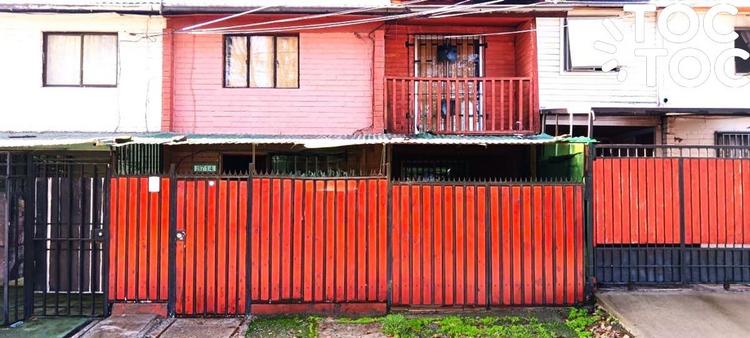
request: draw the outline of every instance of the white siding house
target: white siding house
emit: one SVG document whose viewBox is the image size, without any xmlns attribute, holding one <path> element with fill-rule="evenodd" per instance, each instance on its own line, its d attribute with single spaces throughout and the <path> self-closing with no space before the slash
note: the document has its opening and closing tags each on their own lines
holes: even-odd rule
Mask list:
<svg viewBox="0 0 750 338">
<path fill-rule="evenodd" d="M 108 13 L 71 14 L 53 13 L 0 13 L 0 43 L 3 51 L 0 55 L 0 131 L 53 131 L 114 132 L 159 131 L 161 127 L 162 63 L 162 33 L 165 26 L 164 19 L 157 16 L 131 15 Z M 49 34 L 64 38 L 52 41 L 48 47 L 45 39 Z M 58 43 L 67 37 L 69 43 Z M 103 34 L 104 38 L 99 40 L 96 34 Z M 48 53 L 45 66 L 45 46 Z"/>
<path fill-rule="evenodd" d="M 623 70 L 627 71 L 628 75 L 626 79 L 618 79 L 618 72 L 588 71 L 567 71 L 564 66 L 564 24 L 566 20 L 562 18 L 537 18 L 537 37 L 540 109 L 555 109 L 564 108 L 573 113 L 588 113 L 592 107 L 646 107 L 656 105 L 658 100 L 657 88 L 645 86 L 645 63 L 628 54 L 624 47 L 632 49 L 631 45 L 618 43 L 612 38 L 601 36 L 608 41 L 618 45 L 618 57 Z M 600 22 L 607 18 L 618 20 L 616 17 L 602 13 L 602 16 L 592 16 L 572 17 L 568 20 L 587 20 Z M 652 15 L 647 22 L 647 37 L 654 39 L 655 19 Z M 622 19 L 622 23 L 627 27 L 632 27 L 633 19 Z"/>
<path fill-rule="evenodd" d="M 620 9 L 606 8 L 592 9 L 571 10 L 566 18 L 537 18 L 537 30 L 540 108 L 557 109 L 572 114 L 587 114 L 592 110 L 597 112 L 593 137 L 597 137 L 597 129 L 619 127 L 624 129 L 636 127 L 653 128 L 655 143 L 681 144 L 713 144 L 715 133 L 724 131 L 750 132 L 750 85 L 731 88 L 720 81 L 715 69 L 719 54 L 734 47 L 734 42 L 718 42 L 708 37 L 703 26 L 694 37 L 684 42 L 670 42 L 658 28 L 658 16 L 652 13 L 645 18 L 644 41 L 635 42 L 635 16 Z M 682 50 L 690 48 L 702 51 L 710 61 L 710 74 L 706 80 L 692 86 L 685 86 L 670 68 L 670 60 Z M 617 59 L 618 70 L 606 72 L 601 69 L 574 69 L 569 58 L 582 57 L 575 51 L 582 39 L 588 47 L 590 53 L 603 53 L 608 48 L 592 48 L 592 41 L 599 40 L 614 48 L 610 54 L 599 60 Z M 713 21 L 716 32 L 725 33 L 750 27 L 750 13 L 741 9 L 738 15 L 721 14 Z M 698 63 L 688 58 L 679 63 L 679 72 L 688 78 L 699 74 Z M 645 56 L 635 56 L 640 48 L 651 48 L 666 51 L 649 68 Z M 607 20 L 615 21 L 623 34 L 620 40 L 601 23 Z M 572 21 L 600 21 L 585 31 L 573 29 Z M 734 74 L 734 61 L 725 64 L 730 75 L 750 80 L 747 74 Z M 707 8 L 695 8 L 702 26 Z M 587 121 L 579 115 L 573 124 L 584 125 Z M 649 73 L 655 77 L 654 84 L 647 81 Z M 680 22 L 674 22 L 676 28 L 680 29 Z M 679 21 L 680 15 L 669 18 Z M 569 41 L 565 41 L 566 33 Z"/>
</svg>

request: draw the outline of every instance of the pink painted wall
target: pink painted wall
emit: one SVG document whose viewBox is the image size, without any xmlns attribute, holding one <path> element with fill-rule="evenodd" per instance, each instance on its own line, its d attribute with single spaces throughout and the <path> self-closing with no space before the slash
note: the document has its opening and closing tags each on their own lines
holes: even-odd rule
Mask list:
<svg viewBox="0 0 750 338">
<path fill-rule="evenodd" d="M 171 34 L 170 39 L 165 39 L 164 76 L 165 93 L 163 119 L 164 130 L 188 133 L 233 133 L 319 135 L 324 134 L 351 134 L 357 132 L 382 132 L 383 31 L 374 26 L 358 27 L 345 30 L 311 31 L 300 33 L 300 89 L 226 88 L 222 87 L 223 55 L 222 35 Z M 169 18 L 168 31 L 210 19 L 211 17 Z M 374 68 L 372 60 L 377 60 L 380 65 Z"/>
</svg>

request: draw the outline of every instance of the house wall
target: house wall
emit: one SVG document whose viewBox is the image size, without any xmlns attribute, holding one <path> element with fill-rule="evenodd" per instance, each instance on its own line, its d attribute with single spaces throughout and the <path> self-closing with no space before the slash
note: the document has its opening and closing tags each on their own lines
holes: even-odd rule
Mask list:
<svg viewBox="0 0 750 338">
<path fill-rule="evenodd" d="M 667 144 L 704 145 L 715 145 L 715 132 L 746 132 L 750 131 L 750 117 L 714 116 L 709 116 L 691 115 L 693 116 L 673 117 L 667 117 L 666 138 Z"/>
<path fill-rule="evenodd" d="M 686 108 L 698 107 L 703 108 L 750 108 L 750 75 L 744 74 L 745 85 L 737 87 L 728 86 L 721 82 L 717 76 L 716 66 L 720 67 L 719 54 L 734 47 L 734 42 L 718 42 L 708 37 L 702 27 L 695 36 L 686 42 L 676 43 L 662 38 L 663 47 L 667 50 L 668 56 L 659 59 L 658 67 L 659 73 L 658 77 L 661 81 L 659 85 L 659 101 L 663 107 Z M 686 86 L 675 80 L 678 72 L 687 77 L 695 76 L 701 71 L 698 64 L 689 59 L 685 59 L 680 63 L 679 70 L 670 70 L 670 61 L 678 52 L 690 48 L 698 49 L 707 56 L 709 62 L 708 67 L 708 76 L 705 81 L 693 86 Z M 723 15 L 716 16 L 713 24 L 717 32 L 731 32 L 737 27 L 750 28 L 750 12 L 746 10 L 737 16 Z M 727 74 L 734 76 L 734 62 L 730 61 L 727 65 Z M 703 21 L 705 10 L 697 10 L 699 19 Z"/>
<path fill-rule="evenodd" d="M 207 133 L 304 134 L 310 135 L 333 134 L 351 134 L 355 132 L 382 132 L 382 99 L 375 99 L 378 90 L 382 91 L 382 67 L 375 67 L 373 60 L 382 60 L 383 33 L 378 31 L 378 25 L 372 24 L 335 29 L 302 31 L 299 35 L 299 89 L 249 88 L 223 88 L 223 36 L 219 34 L 174 34 L 167 40 L 171 45 L 165 55 L 165 88 L 171 88 L 171 97 L 165 98 L 165 108 L 163 115 L 166 130 L 178 132 Z M 208 20 L 213 17 L 192 16 L 168 18 L 169 31 Z M 273 19 L 277 17 L 260 16 L 221 24 L 249 23 Z"/>
<path fill-rule="evenodd" d="M 407 47 L 410 35 L 419 34 L 469 34 L 492 33 L 517 30 L 515 26 L 438 26 L 412 25 L 394 25 L 387 26 L 385 33 L 385 76 L 412 76 L 414 72 L 414 57 L 412 48 Z M 485 49 L 485 77 L 507 77 L 520 76 L 516 67 L 516 35 L 509 34 L 507 35 L 498 35 L 485 37 L 487 45 Z"/>
<path fill-rule="evenodd" d="M 3 94 L 0 103 L 0 131 L 157 131 L 161 129 L 161 110 L 162 40 L 160 34 L 164 27 L 164 20 L 158 17 L 108 14 L 28 14 L 0 13 L 0 44 L 2 48 L 0 55 L 0 90 Z M 113 88 L 44 87 L 42 83 L 43 32 L 117 32 L 119 36 L 118 49 L 119 53 L 118 86 Z"/>
<path fill-rule="evenodd" d="M 564 70 L 563 55 L 563 18 L 541 18 L 536 18 L 539 82 L 539 96 L 540 108 L 547 109 L 567 108 L 570 113 L 588 113 L 591 107 L 633 107 L 656 106 L 658 102 L 658 88 L 646 86 L 646 78 L 645 63 L 633 56 L 631 44 L 619 43 L 617 56 L 628 76 L 624 79 L 618 79 L 618 72 L 568 72 Z M 655 16 L 649 16 L 646 21 L 646 41 L 654 42 L 656 21 Z M 633 32 L 634 19 L 626 17 L 623 21 L 627 31 Z M 574 17 L 575 11 L 568 14 Z M 615 43 L 614 39 L 610 42 Z"/>
</svg>

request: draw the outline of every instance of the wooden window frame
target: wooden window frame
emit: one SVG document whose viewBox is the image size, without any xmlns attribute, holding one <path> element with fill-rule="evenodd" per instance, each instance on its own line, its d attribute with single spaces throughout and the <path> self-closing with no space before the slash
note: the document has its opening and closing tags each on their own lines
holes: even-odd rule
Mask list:
<svg viewBox="0 0 750 338">
<path fill-rule="evenodd" d="M 42 81 L 43 87 L 63 87 L 86 88 L 116 88 L 119 83 L 119 68 L 120 64 L 119 53 L 119 34 L 116 32 L 43 32 L 42 45 Z M 51 35 L 58 35 L 77 36 L 81 37 L 81 45 L 80 49 L 81 53 L 80 58 L 79 84 L 51 84 L 47 83 L 47 62 L 49 57 L 47 52 L 48 44 L 48 37 Z M 116 38 L 115 51 L 116 60 L 115 61 L 116 72 L 114 84 L 84 84 L 84 46 L 85 36 L 113 36 Z"/>
<path fill-rule="evenodd" d="M 300 39 L 299 34 L 225 34 L 222 38 L 222 87 L 229 89 L 246 89 L 250 88 L 265 89 L 300 89 L 300 70 L 301 66 L 300 55 Z M 251 62 L 250 57 L 250 41 L 252 36 L 273 37 L 273 54 L 274 58 L 273 77 L 273 86 L 265 87 L 250 86 L 250 76 L 251 70 L 250 66 Z M 297 82 L 295 87 L 278 87 L 277 78 L 278 58 L 277 49 L 277 37 L 297 37 Z M 246 63 L 246 86 L 228 86 L 226 77 L 227 73 L 227 41 L 232 37 L 246 37 L 246 43 L 247 58 Z"/>
</svg>

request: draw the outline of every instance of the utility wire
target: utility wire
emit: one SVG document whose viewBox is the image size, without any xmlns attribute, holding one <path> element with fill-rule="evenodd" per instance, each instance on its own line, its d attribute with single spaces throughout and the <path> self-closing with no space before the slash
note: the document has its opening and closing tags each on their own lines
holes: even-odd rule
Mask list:
<svg viewBox="0 0 750 338">
<path fill-rule="evenodd" d="M 187 31 L 206 26 L 212 24 L 228 20 L 263 10 L 270 8 L 275 6 L 263 6 L 249 10 L 239 13 L 220 18 L 201 23 L 186 27 L 181 29 L 183 31 Z"/>
<path fill-rule="evenodd" d="M 196 30 L 188 33 L 201 34 L 209 33 L 214 34 L 218 32 L 237 33 L 261 33 L 280 32 L 330 28 L 354 25 L 407 18 L 419 16 L 423 16 L 440 13 L 447 9 L 455 7 L 467 2 L 471 0 L 463 0 L 461 2 L 451 5 L 425 11 L 371 18 L 344 21 L 320 24 L 313 24 L 293 26 L 288 26 L 276 28 L 267 28 L 244 30 L 240 30 L 226 29 L 226 27 L 212 31 Z"/>
<path fill-rule="evenodd" d="M 273 24 L 291 22 L 305 20 L 324 18 L 328 17 L 352 14 L 387 8 L 402 8 L 409 5 L 426 1 L 428 0 L 415 0 L 396 6 L 388 5 L 384 5 L 373 7 L 352 9 L 336 12 L 297 17 L 274 20 L 269 21 L 238 25 L 215 28 L 208 28 L 202 30 L 204 31 L 210 31 L 243 28 L 261 26 Z"/>
</svg>

